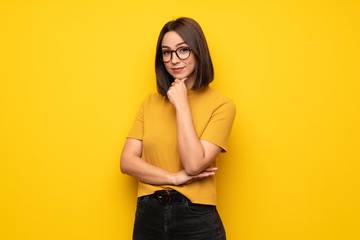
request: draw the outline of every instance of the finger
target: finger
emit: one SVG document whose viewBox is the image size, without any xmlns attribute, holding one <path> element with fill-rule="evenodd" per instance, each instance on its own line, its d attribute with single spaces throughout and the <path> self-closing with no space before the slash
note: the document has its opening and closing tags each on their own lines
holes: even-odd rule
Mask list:
<svg viewBox="0 0 360 240">
<path fill-rule="evenodd" d="M 216 173 L 210 173 L 212 174 L 208 173 L 210 174 L 206 174 L 192 178 L 192 181 L 196 181 L 201 180 L 214 175 Z"/>
<path fill-rule="evenodd" d="M 197 178 L 201 178 L 199 179 L 205 178 L 209 176 L 215 175 L 215 172 L 203 172 L 193 177 Z"/>
<path fill-rule="evenodd" d="M 185 82 L 188 78 L 186 77 L 182 79 L 181 78 L 181 82 Z"/>
<path fill-rule="evenodd" d="M 195 176 L 193 176 L 189 181 L 188 179 L 187 184 L 191 182 L 201 180 L 210 176 L 212 176 L 216 173 L 212 172 L 204 172 L 199 174 Z"/>
<path fill-rule="evenodd" d="M 216 167 L 210 167 L 212 168 L 207 168 L 203 171 L 208 171 L 209 172 L 218 170 L 218 168 Z"/>
</svg>

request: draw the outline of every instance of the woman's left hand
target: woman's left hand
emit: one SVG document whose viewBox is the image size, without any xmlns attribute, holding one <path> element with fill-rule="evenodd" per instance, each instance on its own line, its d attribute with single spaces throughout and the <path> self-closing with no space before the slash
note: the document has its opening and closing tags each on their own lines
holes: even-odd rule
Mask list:
<svg viewBox="0 0 360 240">
<path fill-rule="evenodd" d="M 209 177 L 214 175 L 217 168 L 215 167 L 210 167 L 208 168 L 207 168 L 200 173 L 196 175 L 189 175 L 183 170 L 180 171 L 175 173 L 172 173 L 170 176 L 172 184 L 176 186 L 189 184 L 195 181 L 201 180 Z"/>
<path fill-rule="evenodd" d="M 182 105 L 187 103 L 187 88 L 185 84 L 185 82 L 187 78 L 182 78 L 184 79 L 175 79 L 171 86 L 170 87 L 167 93 L 168 98 L 175 108 L 181 107 Z"/>
</svg>

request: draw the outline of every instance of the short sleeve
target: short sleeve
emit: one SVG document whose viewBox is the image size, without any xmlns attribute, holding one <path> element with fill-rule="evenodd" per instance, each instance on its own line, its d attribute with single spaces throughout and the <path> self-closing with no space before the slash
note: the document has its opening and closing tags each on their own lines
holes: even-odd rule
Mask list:
<svg viewBox="0 0 360 240">
<path fill-rule="evenodd" d="M 236 111 L 235 104 L 231 101 L 227 101 L 222 104 L 217 108 L 214 111 L 205 129 L 200 137 L 200 139 L 208 141 L 221 147 L 223 152 L 227 152 L 228 142 L 229 138 L 234 120 Z"/>
<path fill-rule="evenodd" d="M 143 140 L 144 124 L 143 126 L 144 118 L 144 101 L 143 101 L 139 108 L 132 126 L 130 131 L 127 137 L 136 139 Z"/>
</svg>

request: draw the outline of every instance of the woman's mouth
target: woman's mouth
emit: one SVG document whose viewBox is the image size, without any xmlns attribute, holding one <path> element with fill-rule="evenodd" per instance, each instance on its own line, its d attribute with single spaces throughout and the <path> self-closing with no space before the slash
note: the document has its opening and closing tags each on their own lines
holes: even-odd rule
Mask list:
<svg viewBox="0 0 360 240">
<path fill-rule="evenodd" d="M 171 69 L 175 72 L 180 72 L 186 67 L 179 67 L 175 68 L 173 68 Z"/>
</svg>

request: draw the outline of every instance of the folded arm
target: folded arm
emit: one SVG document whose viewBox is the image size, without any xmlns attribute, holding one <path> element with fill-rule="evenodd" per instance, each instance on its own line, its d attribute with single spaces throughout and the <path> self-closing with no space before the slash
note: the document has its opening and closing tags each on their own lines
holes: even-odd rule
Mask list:
<svg viewBox="0 0 360 240">
<path fill-rule="evenodd" d="M 180 158 L 186 172 L 190 175 L 194 175 L 198 174 L 208 167 L 215 159 L 222 149 L 218 146 L 210 142 L 204 140 L 200 140 L 197 135 L 194 126 L 191 114 L 189 105 L 185 105 L 176 111 L 177 127 L 178 147 Z"/>
<path fill-rule="evenodd" d="M 170 172 L 166 170 L 150 164 L 141 158 L 142 152 L 143 144 L 141 140 L 131 138 L 127 138 L 122 153 L 120 161 L 120 168 L 123 174 L 127 174 L 136 178 L 143 182 L 150 184 L 157 185 L 178 185 L 187 184 L 192 182 L 198 180 L 214 175 L 214 172 L 218 169 L 214 168 L 206 168 L 202 171 L 195 175 L 191 175 L 187 174 L 185 170 L 180 171 L 175 173 Z"/>
<path fill-rule="evenodd" d="M 204 140 L 200 140 L 196 133 L 187 96 L 187 89 L 185 83 L 186 79 L 178 80 L 180 79 L 175 79 L 168 91 L 167 94 L 170 101 L 176 109 L 177 133 L 177 140 L 180 159 L 187 174 L 192 175 L 198 174 L 208 167 L 215 159 L 222 149 L 222 148 L 210 142 Z"/>
</svg>

